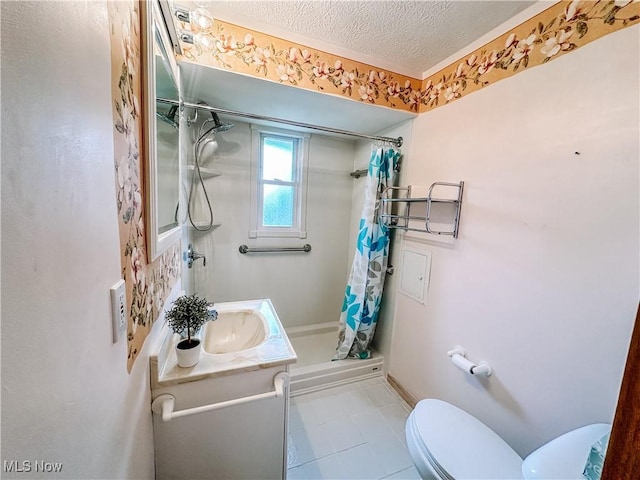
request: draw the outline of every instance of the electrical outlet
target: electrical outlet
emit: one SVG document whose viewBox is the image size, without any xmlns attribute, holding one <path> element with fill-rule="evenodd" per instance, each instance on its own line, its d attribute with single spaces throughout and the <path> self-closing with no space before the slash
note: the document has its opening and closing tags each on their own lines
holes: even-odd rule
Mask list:
<svg viewBox="0 0 640 480">
<path fill-rule="evenodd" d="M 110 288 L 110 292 L 112 311 L 112 321 L 113 343 L 117 342 L 121 334 L 126 332 L 127 317 L 126 300 L 126 286 L 125 281 L 121 279 L 115 285 Z"/>
</svg>

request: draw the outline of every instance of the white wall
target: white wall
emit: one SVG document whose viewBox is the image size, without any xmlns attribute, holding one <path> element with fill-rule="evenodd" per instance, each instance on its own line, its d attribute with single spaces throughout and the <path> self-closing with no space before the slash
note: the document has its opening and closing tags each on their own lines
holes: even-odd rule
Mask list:
<svg viewBox="0 0 640 480">
<path fill-rule="evenodd" d="M 432 252 L 431 287 L 426 308 L 402 294 L 397 295 L 390 373 L 418 398 L 438 397 L 464 408 L 496 430 L 522 456 L 555 436 L 586 423 L 612 421 L 638 299 L 639 235 L 639 25 L 604 37 L 544 66 L 536 67 L 419 117 L 414 123 L 412 150 L 406 180 L 413 185 L 428 185 L 435 181 L 466 181 L 459 240 L 448 241 L 426 236 L 410 245 Z M 474 379 L 453 367 L 445 353 L 456 344 L 464 346 L 473 361 L 486 360 L 496 369 L 491 379 Z"/>
<path fill-rule="evenodd" d="M 105 2 L 2 2 L 2 422 L 2 461 L 32 461 L 63 462 L 60 478 L 153 478 L 154 472 L 147 351 L 154 337 L 153 332 L 129 375 L 126 366 L 126 339 L 112 345 L 109 287 L 120 278 L 120 256 L 115 198 L 110 50 L 107 9 Z M 31 473 L 2 473 L 3 478 L 52 477 L 52 475 Z"/>
<path fill-rule="evenodd" d="M 213 302 L 258 298 L 271 298 L 283 324 L 287 327 L 339 320 L 348 268 L 347 263 L 352 179 L 349 175 L 353 164 L 354 143 L 338 138 L 312 134 L 310 140 L 307 213 L 307 239 L 249 239 L 251 177 L 250 172 L 251 142 L 250 125 L 234 120 L 235 128 L 217 135 L 218 149 L 213 155 L 203 154 L 201 164 L 221 171 L 224 175 L 205 181 L 214 205 L 215 220 L 223 224 L 211 233 L 194 233 L 193 237 L 196 250 L 207 255 L 207 266 L 203 268 L 200 261 L 196 262 L 195 290 Z M 253 246 L 300 246 L 306 243 L 312 246 L 311 253 L 239 254 L 238 247 L 242 244 Z M 201 213 L 204 208 L 201 204 L 198 209 Z M 203 198 L 200 188 L 199 199 Z"/>
</svg>

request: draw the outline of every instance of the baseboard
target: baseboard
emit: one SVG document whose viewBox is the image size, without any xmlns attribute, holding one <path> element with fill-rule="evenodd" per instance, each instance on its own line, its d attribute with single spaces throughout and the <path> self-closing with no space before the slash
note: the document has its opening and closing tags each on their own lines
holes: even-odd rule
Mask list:
<svg viewBox="0 0 640 480">
<path fill-rule="evenodd" d="M 418 403 L 418 399 L 414 396 L 399 383 L 397 381 L 391 374 L 387 374 L 387 381 L 389 384 L 411 408 L 415 408 L 416 404 Z"/>
</svg>

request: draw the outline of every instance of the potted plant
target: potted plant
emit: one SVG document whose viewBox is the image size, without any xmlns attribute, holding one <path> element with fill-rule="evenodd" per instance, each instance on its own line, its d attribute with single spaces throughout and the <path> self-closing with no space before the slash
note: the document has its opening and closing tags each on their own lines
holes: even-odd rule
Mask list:
<svg viewBox="0 0 640 480">
<path fill-rule="evenodd" d="M 179 367 L 190 367 L 198 364 L 201 347 L 201 339 L 194 337 L 205 322 L 213 318 L 207 307 L 208 303 L 206 299 L 199 298 L 194 294 L 190 295 L 183 295 L 177 298 L 174 302 L 171 309 L 166 312 L 166 320 L 170 328 L 176 333 L 185 338 L 178 342 L 176 346 L 176 353 Z"/>
</svg>

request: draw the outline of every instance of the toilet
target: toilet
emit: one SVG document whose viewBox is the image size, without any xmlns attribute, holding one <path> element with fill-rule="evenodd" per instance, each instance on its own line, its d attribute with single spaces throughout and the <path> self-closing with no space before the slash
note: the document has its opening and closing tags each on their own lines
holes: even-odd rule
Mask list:
<svg viewBox="0 0 640 480">
<path fill-rule="evenodd" d="M 466 412 L 446 402 L 435 399 L 427 399 L 419 402 L 407 419 L 406 434 L 409 453 L 422 479 L 447 480 L 478 479 L 579 479 L 584 480 L 582 473 L 592 446 L 610 431 L 611 424 L 593 424 L 574 430 L 551 441 L 533 452 L 523 460 L 511 447 L 486 425 Z"/>
</svg>

